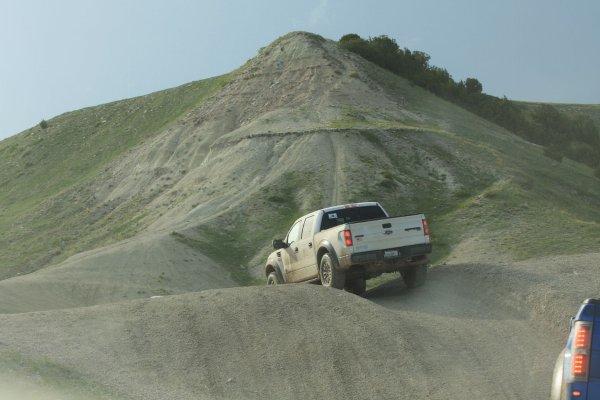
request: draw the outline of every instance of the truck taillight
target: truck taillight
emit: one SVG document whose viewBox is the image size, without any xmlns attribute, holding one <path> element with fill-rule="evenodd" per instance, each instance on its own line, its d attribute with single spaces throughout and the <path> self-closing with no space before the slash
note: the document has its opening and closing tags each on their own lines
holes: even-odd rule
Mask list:
<svg viewBox="0 0 600 400">
<path fill-rule="evenodd" d="M 350 230 L 344 230 L 343 232 L 345 244 L 347 246 L 352 246 L 353 244 L 352 238 L 352 234 Z"/>
<path fill-rule="evenodd" d="M 422 220 L 424 235 L 429 235 L 429 230 L 428 223 L 427 219 L 423 218 Z"/>
<path fill-rule="evenodd" d="M 572 348 L 570 379 L 572 381 L 586 381 L 588 377 L 589 363 L 590 359 L 589 358 L 591 343 L 592 326 L 590 322 L 576 321 L 574 325 L 574 332 Z"/>
<path fill-rule="evenodd" d="M 587 325 L 579 325 L 575 332 L 575 338 L 574 342 L 575 349 L 588 349 L 590 345 L 590 340 L 591 336 L 590 334 L 591 326 Z"/>
<path fill-rule="evenodd" d="M 572 372 L 575 378 L 576 377 L 584 377 L 588 374 L 587 373 L 588 356 L 585 354 L 578 353 L 573 356 L 573 368 Z"/>
</svg>

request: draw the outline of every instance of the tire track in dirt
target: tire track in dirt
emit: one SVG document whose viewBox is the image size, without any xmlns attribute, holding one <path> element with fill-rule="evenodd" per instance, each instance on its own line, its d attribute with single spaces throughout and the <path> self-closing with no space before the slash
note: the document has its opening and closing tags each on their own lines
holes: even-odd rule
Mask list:
<svg viewBox="0 0 600 400">
<path fill-rule="evenodd" d="M 413 342 L 415 355 L 424 366 L 423 376 L 427 378 L 427 399 L 470 398 L 501 399 L 515 399 L 546 398 L 549 393 L 549 385 L 554 360 L 560 349 L 560 340 L 551 334 L 543 333 L 543 328 L 530 318 L 529 309 L 508 306 L 500 297 L 505 283 L 500 276 L 496 287 L 484 285 L 478 274 L 450 268 L 439 267 L 430 271 L 429 278 L 425 286 L 411 291 L 405 290 L 402 283 L 398 280 L 368 292 L 367 297 L 374 302 L 405 317 L 411 315 L 421 330 L 421 336 Z"/>
<path fill-rule="evenodd" d="M 337 148 L 336 141 L 334 137 L 334 132 L 329 135 L 332 150 L 332 154 L 334 159 L 334 167 L 332 171 L 331 194 L 331 204 L 339 204 L 340 194 L 340 188 L 339 190 L 340 183 L 338 180 L 338 176 L 342 171 L 342 159 L 340 154 Z"/>
</svg>

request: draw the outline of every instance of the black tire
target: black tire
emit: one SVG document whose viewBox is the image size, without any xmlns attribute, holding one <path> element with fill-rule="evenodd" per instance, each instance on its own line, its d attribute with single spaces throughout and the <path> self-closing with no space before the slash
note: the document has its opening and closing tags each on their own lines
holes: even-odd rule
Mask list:
<svg viewBox="0 0 600 400">
<path fill-rule="evenodd" d="M 409 268 L 403 271 L 401 271 L 401 275 L 405 284 L 409 288 L 413 288 L 421 286 L 425 283 L 427 274 L 427 265 L 418 265 Z"/>
<path fill-rule="evenodd" d="M 345 289 L 347 291 L 357 295 L 360 296 L 364 295 L 364 294 L 366 290 L 366 279 L 364 278 L 357 278 L 346 282 Z"/>
<path fill-rule="evenodd" d="M 267 285 L 274 285 L 283 284 L 278 274 L 274 271 L 270 273 L 267 278 Z"/>
<path fill-rule="evenodd" d="M 336 261 L 328 254 L 324 254 L 321 259 L 319 266 L 319 274 L 322 285 L 326 287 L 330 287 L 338 289 L 343 289 L 345 285 L 345 272 L 339 269 Z"/>
</svg>

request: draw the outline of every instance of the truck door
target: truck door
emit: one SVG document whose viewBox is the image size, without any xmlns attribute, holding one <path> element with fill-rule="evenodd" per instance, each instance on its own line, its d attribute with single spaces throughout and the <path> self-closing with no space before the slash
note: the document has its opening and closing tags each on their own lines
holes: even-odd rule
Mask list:
<svg viewBox="0 0 600 400">
<path fill-rule="evenodd" d="M 298 253 L 297 248 L 297 244 L 298 238 L 300 234 L 301 225 L 303 221 L 299 219 L 292 227 L 289 231 L 285 239 L 285 243 L 288 245 L 285 249 L 281 249 L 282 253 L 282 259 L 286 276 L 288 281 L 293 282 L 297 281 L 295 270 L 297 263 Z"/>
<path fill-rule="evenodd" d="M 318 277 L 318 270 L 316 264 L 316 259 L 314 247 L 313 238 L 315 215 L 309 215 L 303 222 L 302 228 L 299 239 L 292 245 L 293 251 L 298 255 L 292 263 L 296 280 L 301 281 Z"/>
</svg>

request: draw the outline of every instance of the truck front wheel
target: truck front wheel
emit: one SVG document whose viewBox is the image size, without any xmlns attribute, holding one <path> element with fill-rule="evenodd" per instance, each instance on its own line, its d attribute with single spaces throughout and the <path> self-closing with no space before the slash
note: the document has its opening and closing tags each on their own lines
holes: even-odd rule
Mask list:
<svg viewBox="0 0 600 400">
<path fill-rule="evenodd" d="M 276 272 L 274 271 L 270 273 L 267 278 L 267 285 L 276 285 L 281 284 L 283 283 Z"/>
<path fill-rule="evenodd" d="M 338 289 L 343 289 L 345 284 L 345 272 L 337 268 L 337 264 L 332 257 L 328 254 L 324 254 L 321 259 L 319 266 L 319 273 L 321 282 L 323 286 L 328 287 L 332 287 Z"/>
</svg>

